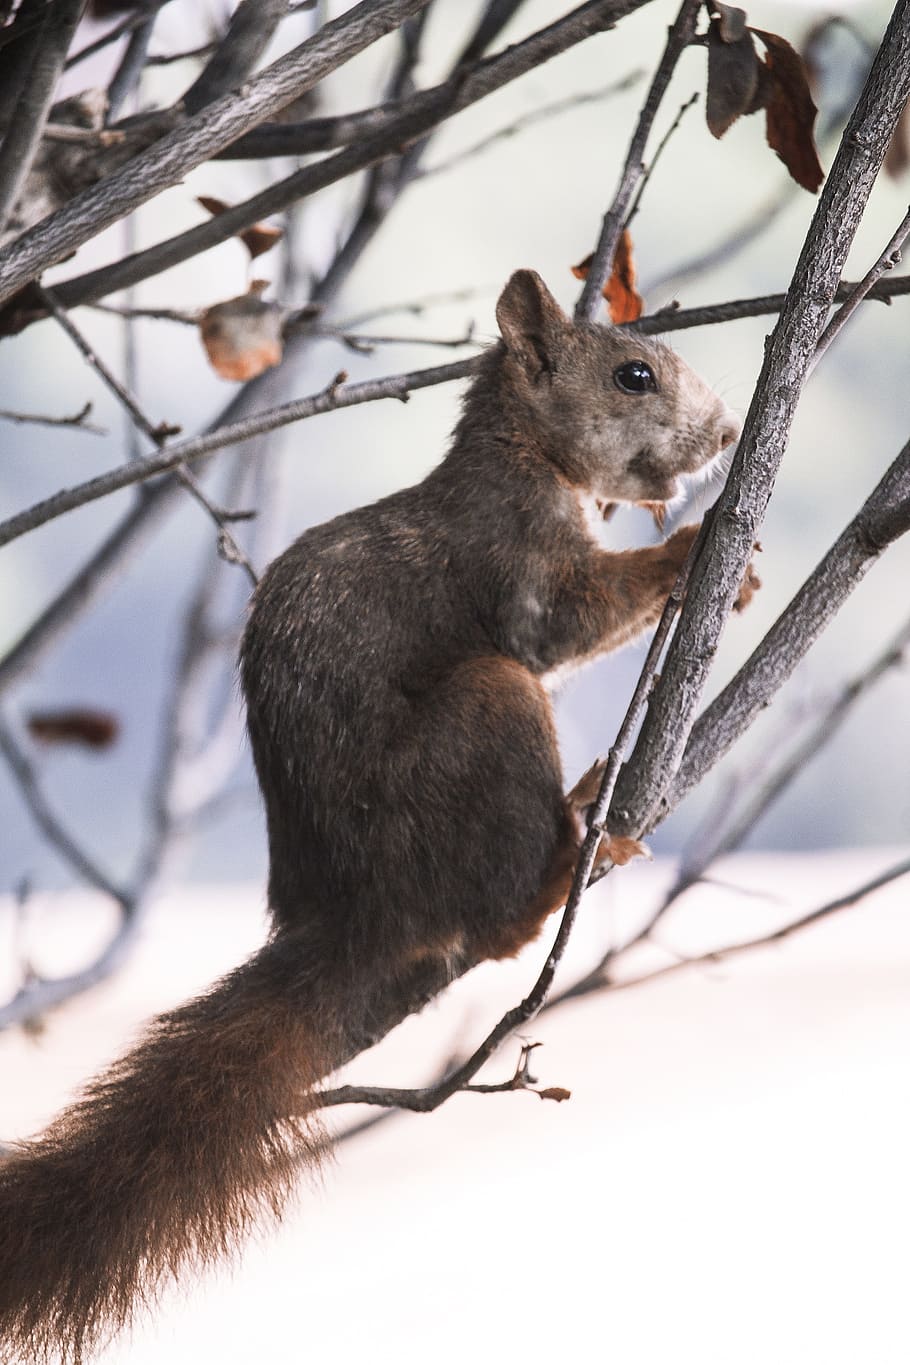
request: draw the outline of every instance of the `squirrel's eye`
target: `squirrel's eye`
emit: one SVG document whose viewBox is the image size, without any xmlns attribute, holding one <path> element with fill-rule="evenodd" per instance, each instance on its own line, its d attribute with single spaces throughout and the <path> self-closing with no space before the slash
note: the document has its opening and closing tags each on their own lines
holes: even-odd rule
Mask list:
<svg viewBox="0 0 910 1365">
<path fill-rule="evenodd" d="M 656 377 L 651 367 L 643 360 L 637 359 L 623 363 L 613 371 L 613 380 L 617 387 L 623 392 L 636 395 L 648 392 L 657 392 L 658 388 Z"/>
</svg>

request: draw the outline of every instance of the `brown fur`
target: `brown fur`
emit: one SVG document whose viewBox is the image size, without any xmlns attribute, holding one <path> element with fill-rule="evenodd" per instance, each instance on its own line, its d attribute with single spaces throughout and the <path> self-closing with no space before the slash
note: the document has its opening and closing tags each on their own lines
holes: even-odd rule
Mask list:
<svg viewBox="0 0 910 1365">
<path fill-rule="evenodd" d="M 163 1279 L 224 1254 L 261 1214 L 280 1215 L 300 1161 L 318 1162 L 322 1143 L 308 1120 L 313 1084 L 371 1036 L 386 1001 L 424 963 L 446 971 L 519 951 L 565 898 L 596 781 L 591 773 L 566 797 L 546 680 L 553 671 L 616 647 L 655 622 L 696 531 L 685 526 L 661 546 L 607 554 L 592 537 L 582 503 L 661 502 L 736 434 L 735 418 L 681 360 L 661 344 L 611 329 L 570 323 L 532 271 L 511 278 L 496 309 L 503 340 L 487 352 L 445 460 L 422 484 L 308 531 L 270 567 L 255 593 L 241 654 L 249 733 L 268 820 L 273 937 L 260 953 L 199 999 L 159 1019 L 136 1049 L 106 1072 L 41 1136 L 0 1167 L 0 1335 L 8 1361 L 58 1353 L 75 1362 L 152 1297 Z M 617 366 L 647 362 L 657 379 L 652 391 L 629 394 L 616 379 Z M 605 850 L 617 862 L 637 850 L 627 842 Z"/>
</svg>

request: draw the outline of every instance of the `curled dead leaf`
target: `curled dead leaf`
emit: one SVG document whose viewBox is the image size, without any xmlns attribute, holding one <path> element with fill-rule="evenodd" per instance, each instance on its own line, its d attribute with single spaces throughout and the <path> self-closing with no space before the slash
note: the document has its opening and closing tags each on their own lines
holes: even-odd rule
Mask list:
<svg viewBox="0 0 910 1365">
<path fill-rule="evenodd" d="M 766 112 L 766 135 L 768 143 L 784 163 L 793 179 L 804 188 L 813 193 L 817 192 L 824 178 L 824 173 L 818 158 L 813 133 L 817 110 L 810 91 L 805 65 L 801 57 L 787 41 L 776 34 L 753 27 L 752 31 L 766 47 L 764 65 L 766 77 L 763 102 Z"/>
<path fill-rule="evenodd" d="M 248 380 L 280 362 L 283 353 L 282 310 L 277 303 L 265 301 L 259 295 L 266 282 L 254 281 L 249 293 L 212 306 L 204 311 L 199 320 L 200 334 L 212 367 L 221 377 L 232 380 Z"/>
<path fill-rule="evenodd" d="M 637 320 L 643 312 L 644 301 L 635 288 L 636 276 L 631 235 L 623 229 L 615 252 L 612 272 L 603 289 L 603 295 L 608 304 L 611 320 L 616 325 Z M 573 275 L 578 279 L 584 280 L 587 276 L 593 257 L 591 253 L 580 263 L 572 268 Z"/>
<path fill-rule="evenodd" d="M 571 1098 L 571 1091 L 562 1087 L 553 1086 L 542 1089 L 536 1092 L 542 1100 L 552 1100 L 556 1102 L 563 1102 Z"/>
<path fill-rule="evenodd" d="M 76 707 L 64 709 L 30 713 L 26 723 L 30 735 L 36 740 L 47 745 L 79 745 L 97 750 L 108 748 L 117 740 L 120 732 L 120 722 L 113 713 L 92 708 Z"/>
<path fill-rule="evenodd" d="M 252 260 L 272 249 L 284 234 L 282 229 L 263 223 L 256 223 L 249 227 L 241 230 L 235 234 L 245 245 Z M 216 197 L 202 195 L 197 197 L 197 202 L 213 216 L 221 214 L 232 206 Z"/>
</svg>

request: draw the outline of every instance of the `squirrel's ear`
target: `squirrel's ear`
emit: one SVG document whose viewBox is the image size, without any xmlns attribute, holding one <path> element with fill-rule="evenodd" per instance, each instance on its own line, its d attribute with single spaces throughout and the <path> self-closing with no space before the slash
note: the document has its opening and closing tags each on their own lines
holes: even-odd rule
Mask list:
<svg viewBox="0 0 910 1365">
<path fill-rule="evenodd" d="M 530 374 L 537 376 L 543 371 L 552 372 L 558 368 L 558 358 L 561 345 L 571 324 L 536 271 L 524 269 L 514 272 L 497 301 L 496 314 L 502 337 L 508 349 Z"/>
</svg>

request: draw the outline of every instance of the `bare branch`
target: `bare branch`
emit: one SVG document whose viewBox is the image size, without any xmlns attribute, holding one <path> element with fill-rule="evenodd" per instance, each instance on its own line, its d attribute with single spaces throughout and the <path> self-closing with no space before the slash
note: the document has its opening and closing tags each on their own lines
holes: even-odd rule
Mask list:
<svg viewBox="0 0 910 1365">
<path fill-rule="evenodd" d="M 844 601 L 886 547 L 910 528 L 910 445 L 908 441 L 866 502 L 788 605 L 745 664 L 708 707 L 692 729 L 675 781 L 660 804 L 661 816 L 673 809 L 730 747 L 788 677 Z"/>
<path fill-rule="evenodd" d="M 600 989 L 619 991 L 648 983 L 694 966 L 713 964 L 756 949 L 781 942 L 787 938 L 830 917 L 840 911 L 854 906 L 875 892 L 910 873 L 910 859 L 904 859 L 851 891 L 819 906 L 796 919 L 766 934 L 724 946 L 696 956 L 679 959 L 665 966 L 636 977 L 602 982 Z"/>
<path fill-rule="evenodd" d="M 693 38 L 701 0 L 683 0 L 677 18 L 670 29 L 666 47 L 640 113 L 613 201 L 603 220 L 600 236 L 575 309 L 576 320 L 592 319 L 599 305 L 604 285 L 611 272 L 617 246 L 636 186 L 644 173 L 643 160 L 647 141 L 655 117 L 678 60 Z"/>
<path fill-rule="evenodd" d="M 685 309 L 674 306 L 666 307 L 626 325 L 631 330 L 651 335 L 781 312 L 787 300 L 787 294 L 774 294 Z M 867 298 L 889 304 L 892 298 L 910 294 L 910 276 L 902 276 L 881 281 L 868 291 Z M 846 299 L 856 286 L 846 282 L 840 282 L 834 296 L 837 301 Z"/>
<path fill-rule="evenodd" d="M 496 130 L 468 147 L 421 170 L 415 178 L 421 180 L 452 170 L 484 153 L 499 144 L 516 136 L 538 123 L 586 106 L 603 102 L 634 87 L 643 78 L 643 69 L 636 69 L 611 84 L 592 91 L 578 93 L 542 106 L 518 117 L 510 124 Z"/>
<path fill-rule="evenodd" d="M 910 233 L 910 207 L 879 258 L 829 321 L 818 341 L 813 359 L 813 368 L 819 361 L 872 288 L 885 272 L 893 269 L 901 260 L 901 250 Z"/>
<path fill-rule="evenodd" d="M 56 84 L 63 67 L 68 49 L 82 10 L 82 0 L 55 0 L 54 4 L 48 5 L 29 71 L 5 134 L 0 152 L 0 233 L 1 235 L 18 200 L 38 148 L 51 105 Z"/>
<path fill-rule="evenodd" d="M 286 0 L 241 0 L 232 14 L 227 30 L 204 69 L 183 96 L 183 104 L 189 114 L 194 114 L 215 99 L 233 90 L 252 75 L 280 23 L 287 13 Z"/>
<path fill-rule="evenodd" d="M 843 265 L 894 127 L 910 91 L 910 0 L 899 1 L 822 193 L 792 280 L 788 301 L 771 338 L 740 443 L 702 555 L 695 566 L 682 615 L 631 760 L 620 780 L 609 819 L 614 833 L 637 833 L 651 826 L 661 810 L 660 801 L 679 764 L 718 641 L 747 566 L 787 440 L 789 429 L 824 317 L 832 301 Z"/>
<path fill-rule="evenodd" d="M 0 524 L 0 546 L 60 515 L 116 491 L 177 468 L 186 461 L 196 460 L 215 451 L 296 421 L 360 403 L 389 398 L 406 401 L 412 391 L 464 377 L 476 367 L 479 357 L 471 357 L 450 364 L 350 385 L 334 383 L 315 395 L 283 405 L 197 437 L 171 445 L 159 454 L 117 468 L 68 490 L 63 490 Z"/>
<path fill-rule="evenodd" d="M 165 450 L 170 436 L 179 432 L 180 428 L 166 423 L 152 424 L 134 398 L 97 354 L 57 300 L 52 291 L 38 285 L 36 289 L 39 297 L 102 381 L 115 396 L 129 415 L 136 428 L 145 434 L 159 450 Z M 215 506 L 190 471 L 177 468 L 177 476 L 190 493 L 208 513 L 218 527 L 219 535 L 219 551 L 223 557 L 243 567 L 254 586 L 258 580 L 253 566 L 231 533 L 228 524 L 232 517 L 222 509 Z M 133 460 L 128 467 L 136 467 L 138 460 Z"/>
<path fill-rule="evenodd" d="M 361 0 L 358 4 L 248 82 L 241 90 L 222 97 L 133 157 L 121 170 L 75 196 L 64 208 L 23 234 L 0 253 L 0 302 L 48 267 L 169 186 L 256 123 L 307 91 L 326 75 L 425 6 L 428 0 Z M 59 292 L 65 305 L 72 302 Z M 76 7 L 80 0 L 67 0 Z"/>
<path fill-rule="evenodd" d="M 761 775 L 761 779 L 749 793 L 743 808 L 730 810 L 729 797 L 725 802 L 725 818 L 713 820 L 709 838 L 704 840 L 696 858 L 685 858 L 678 881 L 685 877 L 687 885 L 700 877 L 710 862 L 737 848 L 776 799 L 844 724 L 857 702 L 891 669 L 904 662 L 910 641 L 910 620 L 908 620 L 879 655 L 859 674 L 842 686 L 834 697 L 812 720 L 807 732 L 783 760 Z"/>
<path fill-rule="evenodd" d="M 78 412 L 69 416 L 56 417 L 44 414 L 33 414 L 0 409 L 0 419 L 11 421 L 17 423 L 27 423 L 54 426 L 65 426 L 93 434 L 102 435 L 106 434 L 106 429 L 86 420 L 90 414 L 93 406 L 91 402 L 86 402 Z"/>
<path fill-rule="evenodd" d="M 95 300 L 111 292 L 143 280 L 230 238 L 241 230 L 299 200 L 391 156 L 401 156 L 402 149 L 419 140 L 444 120 L 592 35 L 603 31 L 652 0 L 590 0 L 568 15 L 520 43 L 433 88 L 412 96 L 401 114 L 387 123 L 379 132 L 332 156 L 302 169 L 196 227 L 130 257 L 54 286 L 59 300 L 67 307 Z M 0 253 L 0 266 L 11 287 L 0 285 L 0 302 L 50 262 L 52 251 L 46 242 L 28 246 L 34 234 L 26 234 L 16 247 Z M 72 202 L 74 206 L 83 202 L 85 213 L 92 210 L 84 196 L 122 185 L 124 173 L 144 160 L 145 153 L 133 158 L 119 175 L 110 177 Z M 73 246 L 63 215 L 69 208 L 53 216 L 53 242 L 65 243 L 63 251 Z M 163 145 L 168 151 L 173 134 L 156 142 L 150 151 L 157 162 Z M 191 122 L 212 120 L 214 106 Z M 250 83 L 249 90 L 267 76 L 267 72 Z"/>
</svg>

